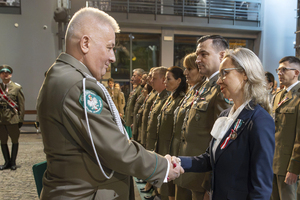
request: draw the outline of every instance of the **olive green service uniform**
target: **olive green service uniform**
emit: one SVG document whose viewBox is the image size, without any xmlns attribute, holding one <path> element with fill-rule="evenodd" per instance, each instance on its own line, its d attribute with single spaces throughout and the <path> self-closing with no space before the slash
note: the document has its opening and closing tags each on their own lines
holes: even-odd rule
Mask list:
<svg viewBox="0 0 300 200">
<path fill-rule="evenodd" d="M 201 154 L 205 152 L 209 145 L 211 138 L 210 132 L 216 119 L 217 119 L 220 113 L 231 106 L 230 102 L 226 100 L 221 92 L 219 85 L 215 84 L 218 78 L 217 74 L 205 82 L 199 90 L 196 99 L 192 104 L 190 110 L 186 114 L 183 125 L 182 130 L 181 140 L 179 148 L 179 156 L 196 156 Z M 193 195 L 193 199 L 203 199 L 205 192 L 208 188 L 204 189 L 204 188 L 200 186 L 204 180 L 206 173 L 187 173 L 182 175 L 174 181 L 178 186 L 192 190 Z"/>
<path fill-rule="evenodd" d="M 17 104 L 17 112 L 2 98 L 0 98 L 0 113 L 1 117 L 0 118 L 0 126 L 1 144 L 7 144 L 8 138 L 9 135 L 12 139 L 12 143 L 18 143 L 19 133 L 20 135 L 19 127 L 19 123 L 23 123 L 24 119 L 25 104 L 25 100 L 21 85 L 20 85 L 11 81 L 7 84 L 6 88 L 3 87 L 5 87 L 3 83 L 1 83 L 2 90 L 5 91 L 6 95 Z"/>
<path fill-rule="evenodd" d="M 173 132 L 170 144 L 170 155 L 174 156 L 178 156 L 180 154 L 178 154 L 181 137 L 182 127 L 184 119 L 186 112 L 190 107 L 191 103 L 196 99 L 196 96 L 195 95 L 203 83 L 205 81 L 201 81 L 193 86 L 187 93 L 184 98 L 180 101 L 179 106 L 175 109 L 174 114 Z"/>
<path fill-rule="evenodd" d="M 174 116 L 174 112 L 182 98 L 185 96 L 185 92 L 180 92 L 180 94 L 174 99 L 172 95 L 169 96 L 165 103 L 162 107 L 161 111 L 158 117 L 157 140 L 156 148 L 156 152 L 162 155 L 170 154 L 170 143 L 173 131 Z M 175 196 L 175 186 L 172 181 L 168 183 L 165 183 L 161 186 L 160 193 L 163 196 Z"/>
<path fill-rule="evenodd" d="M 18 105 L 13 109 L 1 96 L 0 99 L 0 132 L 1 148 L 5 162 L 4 166 L 0 167 L 4 169 L 11 167 L 14 171 L 16 168 L 16 163 L 15 163 L 18 151 L 20 131 L 19 129 L 23 123 L 24 119 L 25 104 L 25 100 L 21 85 L 12 81 L 7 84 L 1 83 L 1 87 L 6 96 Z M 12 147 L 11 156 L 9 155 L 9 151 L 7 143 L 8 141 L 8 135 L 11 139 L 12 143 Z"/>
<path fill-rule="evenodd" d="M 142 88 L 141 85 L 137 86 L 130 94 L 127 102 L 127 105 L 125 111 L 125 122 L 126 126 L 130 126 L 129 127 L 133 124 L 133 116 L 134 106 L 136 102 L 136 100 L 141 93 L 142 92 Z"/>
<path fill-rule="evenodd" d="M 122 110 L 122 103 L 123 103 L 121 91 L 119 89 L 115 88 L 106 87 L 106 88 L 110 95 L 117 109 L 120 114 L 124 115 L 124 106 Z"/>
<path fill-rule="evenodd" d="M 174 156 L 178 156 L 181 137 L 182 127 L 184 119 L 186 112 L 190 107 L 191 103 L 196 99 L 197 93 L 197 92 L 203 83 L 205 81 L 201 81 L 196 84 L 192 87 L 181 101 L 178 106 L 174 112 L 173 132 L 170 144 L 170 155 Z M 179 187 L 181 186 L 176 185 L 176 189 L 175 198 L 178 199 L 185 199 L 187 200 L 192 199 L 192 195 L 191 190 L 185 188 Z"/>
<path fill-rule="evenodd" d="M 155 186 L 160 187 L 166 175 L 168 163 L 166 159 L 152 152 L 147 151 L 140 145 L 134 141 L 130 141 L 122 132 L 116 116 L 120 114 L 113 109 L 114 105 L 111 101 L 109 95 L 105 96 L 105 87 L 94 79 L 87 67 L 70 55 L 62 53 L 57 59 L 53 66 L 49 69 L 39 94 L 37 102 L 37 108 L 41 129 L 43 136 L 44 150 L 47 160 L 47 167 L 43 179 L 43 189 L 41 195 L 41 200 L 75 199 L 88 200 L 93 199 L 102 200 L 113 199 L 128 200 L 129 196 L 130 183 L 131 175 L 148 181 Z M 107 179 L 103 174 L 100 169 L 92 146 L 91 137 L 106 176 L 109 176 L 113 170 L 115 171 L 111 178 Z M 87 103 L 83 104 L 83 78 L 86 78 L 85 87 Z M 86 105 L 87 114 L 89 121 L 85 116 L 85 112 L 84 105 Z"/>
<path fill-rule="evenodd" d="M 133 117 L 134 115 L 133 122 L 133 127 L 132 131 L 133 139 L 139 142 L 140 144 L 140 140 L 138 138 L 140 137 L 139 128 L 141 124 L 141 119 L 138 114 L 138 112 L 143 103 L 145 99 L 145 96 L 142 94 L 140 94 L 136 100 L 136 102 L 134 108 Z"/>
<path fill-rule="evenodd" d="M 155 147 L 157 140 L 157 131 L 158 119 L 158 115 L 160 114 L 162 106 L 163 106 L 169 96 L 169 92 L 165 89 L 160 93 L 158 94 L 155 100 L 151 106 L 148 118 L 147 134 L 146 145 L 146 149 L 153 151 L 155 151 Z"/>
<path fill-rule="evenodd" d="M 286 93 L 286 88 L 277 93 L 274 100 L 273 109 L 273 114 L 275 117 L 275 150 L 273 164 L 273 174 L 274 172 L 273 184 L 272 199 L 275 200 L 279 199 L 284 200 L 286 199 L 291 200 L 295 199 L 296 187 L 297 183 L 290 185 L 285 184 L 284 182 L 287 171 L 288 172 L 298 175 L 300 174 L 300 82 L 298 82 L 290 91 Z"/>
<path fill-rule="evenodd" d="M 158 93 L 154 90 L 152 90 L 147 96 L 143 105 L 141 106 L 141 110 L 138 112 L 142 112 L 142 118 L 140 136 L 141 134 L 141 143 L 145 148 L 146 146 L 147 132 L 148 118 L 150 111 L 150 109 L 152 105 L 156 98 L 157 94 Z"/>
<path fill-rule="evenodd" d="M 126 103 L 125 102 L 125 97 L 123 92 L 121 90 L 120 93 L 121 103 L 119 104 L 119 108 L 116 109 L 121 110 L 121 115 L 123 112 L 123 117 L 124 115 L 124 108 Z"/>
</svg>

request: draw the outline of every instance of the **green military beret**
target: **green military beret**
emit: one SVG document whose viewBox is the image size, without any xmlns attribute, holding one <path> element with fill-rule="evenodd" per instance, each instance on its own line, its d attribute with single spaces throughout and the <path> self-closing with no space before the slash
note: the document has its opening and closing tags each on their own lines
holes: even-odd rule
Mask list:
<svg viewBox="0 0 300 200">
<path fill-rule="evenodd" d="M 0 73 L 3 72 L 7 72 L 11 74 L 13 73 L 13 71 L 11 67 L 7 65 L 4 65 L 0 66 Z"/>
</svg>

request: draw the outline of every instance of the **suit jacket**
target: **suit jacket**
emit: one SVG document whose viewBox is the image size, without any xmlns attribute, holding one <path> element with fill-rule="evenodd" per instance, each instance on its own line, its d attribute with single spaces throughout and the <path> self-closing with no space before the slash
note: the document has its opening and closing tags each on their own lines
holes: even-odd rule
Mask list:
<svg viewBox="0 0 300 200">
<path fill-rule="evenodd" d="M 145 146 L 146 146 L 147 134 L 148 117 L 150 112 L 150 109 L 153 104 L 154 100 L 155 101 L 157 94 L 158 93 L 154 90 L 152 90 L 148 97 L 142 106 L 143 108 L 141 126 L 141 144 Z"/>
<path fill-rule="evenodd" d="M 7 91 L 6 95 L 17 104 L 18 108 L 17 107 L 18 112 L 16 113 L 13 108 L 10 107 L 6 101 L 1 98 L 0 99 L 0 124 L 5 125 L 13 124 L 17 124 L 24 121 L 25 104 L 25 100 L 22 88 L 18 83 L 13 83 L 15 82 L 11 81 L 7 84 L 8 93 Z M 3 83 L 1 83 L 2 90 L 5 91 L 4 88 Z"/>
<path fill-rule="evenodd" d="M 162 183 L 166 173 L 168 165 L 166 159 L 152 152 L 147 151 L 140 145 L 133 141 L 128 140 L 126 136 L 121 133 L 112 115 L 105 96 L 101 88 L 97 84 L 97 80 L 90 77 L 86 78 L 86 91 L 93 92 L 96 97 L 102 102 L 99 107 L 100 113 L 87 112 L 89 120 L 89 124 L 95 147 L 101 163 L 106 174 L 109 175 L 113 170 L 115 171 L 111 179 L 106 179 L 98 166 L 89 135 L 83 107 L 80 101 L 83 91 L 82 79 L 87 75 L 92 76 L 87 67 L 71 56 L 63 52 L 57 59 L 53 66 L 48 71 L 47 76 L 42 86 L 38 97 L 37 108 L 47 161 L 47 169 L 43 178 L 43 190 L 41 195 L 41 199 L 89 199 L 101 197 L 98 199 L 115 199 L 128 200 L 130 183 L 129 185 L 130 176 L 135 176 L 148 181 L 153 184 L 159 187 Z"/>
<path fill-rule="evenodd" d="M 157 140 L 157 131 L 158 119 L 158 115 L 160 114 L 162 106 L 163 106 L 169 95 L 169 93 L 165 88 L 156 98 L 152 105 L 151 104 L 150 112 L 148 118 L 147 135 L 146 144 L 146 148 L 149 150 L 154 151 L 155 149 L 156 144 Z"/>
<path fill-rule="evenodd" d="M 244 108 L 227 132 L 221 141 L 216 150 L 214 159 L 211 152 L 215 139 L 213 138 L 210 143 L 209 148 L 205 153 L 199 156 L 191 157 L 180 157 L 182 166 L 186 172 L 203 172 L 212 170 L 212 184 L 211 191 L 213 200 L 225 200 L 229 199 L 246 200 L 269 200 L 272 190 L 272 184 L 273 176 L 272 165 L 274 152 L 275 140 L 274 134 L 275 130 L 274 122 L 271 116 L 259 105 L 250 104 L 253 110 Z M 222 149 L 220 147 L 230 135 L 235 126 L 234 136 L 230 139 L 226 146 Z M 221 116 L 228 116 L 230 108 L 221 114 Z M 239 119 L 241 126 L 236 126 Z"/>
<path fill-rule="evenodd" d="M 112 98 L 113 101 L 116 107 L 119 112 L 120 113 L 124 115 L 124 107 L 122 108 L 123 101 L 121 91 L 119 89 L 115 88 L 111 89 L 110 87 L 106 87 L 107 90 Z"/>
<path fill-rule="evenodd" d="M 275 138 L 275 148 L 274 161 L 273 166 L 274 174 L 286 176 L 287 171 L 299 175 L 300 173 L 300 83 L 298 83 L 286 95 L 287 99 L 282 101 L 280 98 L 283 92 L 283 91 L 278 92 L 274 99 L 273 114 L 275 117 L 275 125 L 276 129 Z"/>
<path fill-rule="evenodd" d="M 216 84 L 218 77 L 216 74 L 215 76 L 205 82 L 199 90 L 199 93 L 196 99 L 190 109 L 186 114 L 182 129 L 181 142 L 180 141 L 179 154 L 181 156 L 195 156 L 201 154 L 205 152 L 208 146 L 211 139 L 210 132 L 216 119 L 217 119 L 220 113 L 227 108 L 231 107 L 230 101 L 226 101 L 220 89 L 219 85 Z M 184 174 L 174 181 L 175 183 L 182 187 L 201 192 L 205 192 L 204 188 L 198 187 L 205 179 L 205 173 L 199 174 Z"/>
<path fill-rule="evenodd" d="M 131 126 L 133 123 L 133 118 L 134 106 L 136 102 L 136 100 L 141 93 L 142 89 L 141 85 L 138 85 L 140 86 L 136 86 L 138 87 L 136 88 L 131 92 L 127 101 L 127 105 L 125 111 L 125 118 L 126 126 Z"/>
</svg>

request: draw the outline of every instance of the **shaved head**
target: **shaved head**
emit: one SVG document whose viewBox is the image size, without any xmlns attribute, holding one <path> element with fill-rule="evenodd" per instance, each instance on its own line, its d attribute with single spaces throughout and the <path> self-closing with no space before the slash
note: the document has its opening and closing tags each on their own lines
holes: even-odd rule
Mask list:
<svg viewBox="0 0 300 200">
<path fill-rule="evenodd" d="M 120 30 L 118 25 L 114 18 L 113 18 L 106 13 L 95 8 L 83 8 L 75 13 L 68 25 L 65 38 L 66 44 L 66 53 L 72 56 L 78 60 L 87 67 L 93 76 L 99 81 L 105 73 L 110 64 L 111 63 L 115 62 L 115 57 L 113 49 L 115 45 L 115 33 L 118 33 Z"/>
</svg>

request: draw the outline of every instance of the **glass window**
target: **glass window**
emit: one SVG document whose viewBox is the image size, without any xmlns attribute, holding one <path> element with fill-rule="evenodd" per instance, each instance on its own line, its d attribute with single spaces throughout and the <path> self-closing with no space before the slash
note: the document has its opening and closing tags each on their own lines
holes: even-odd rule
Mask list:
<svg viewBox="0 0 300 200">
<path fill-rule="evenodd" d="M 21 14 L 21 0 L 0 0 L 0 13 L 9 14 Z"/>
<path fill-rule="evenodd" d="M 145 70 L 145 71 L 149 71 L 151 67 L 156 67 L 160 65 L 160 49 L 161 38 L 160 34 L 151 34 L 129 33 L 117 33 L 116 36 L 115 54 L 116 58 L 116 62 L 111 64 L 111 67 L 108 69 L 106 74 L 103 78 L 103 84 L 110 77 L 114 79 L 115 83 L 119 83 L 124 93 L 126 101 L 129 95 L 131 86 L 130 85 L 130 79 L 132 74 L 132 70 L 137 68 L 141 68 Z M 130 52 L 132 52 L 132 59 L 130 62 Z"/>
</svg>

